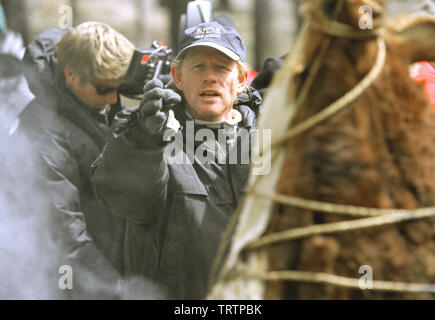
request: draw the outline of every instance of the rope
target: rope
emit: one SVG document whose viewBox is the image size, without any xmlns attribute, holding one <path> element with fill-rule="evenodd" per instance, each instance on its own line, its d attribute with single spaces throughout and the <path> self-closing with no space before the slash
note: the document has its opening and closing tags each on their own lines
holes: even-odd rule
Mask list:
<svg viewBox="0 0 435 320">
<path fill-rule="evenodd" d="M 255 191 L 251 193 L 257 197 L 265 198 L 284 205 L 315 211 L 327 213 L 349 215 L 349 216 L 362 217 L 386 215 L 395 213 L 418 212 L 426 212 L 430 209 L 435 211 L 435 207 L 431 207 L 406 210 L 408 209 L 383 209 L 349 205 L 337 204 L 313 200 L 309 200 L 301 198 L 278 194 L 262 193 Z"/>
<path fill-rule="evenodd" d="M 237 274 L 237 276 L 244 278 L 256 278 L 265 281 L 279 281 L 286 280 L 284 281 L 304 282 L 322 284 L 327 284 L 358 289 L 363 289 L 359 279 L 340 276 L 325 273 L 302 271 L 297 271 L 287 270 L 285 271 L 271 271 L 264 274 L 250 273 Z M 406 293 L 435 293 L 435 285 L 431 284 L 409 283 L 390 281 L 380 281 L 375 280 L 371 281 L 371 288 L 366 290 L 384 291 Z"/>
<path fill-rule="evenodd" d="M 246 196 L 253 195 L 261 197 L 280 203 L 295 207 L 329 213 L 342 214 L 360 217 L 371 216 L 362 219 L 302 227 L 267 235 L 247 245 L 244 249 L 257 249 L 275 243 L 297 239 L 318 234 L 324 234 L 349 231 L 393 224 L 412 220 L 435 217 L 435 207 L 423 208 L 413 210 L 395 209 L 380 209 L 336 204 L 298 198 L 284 195 L 260 193 L 254 190 L 260 179 L 256 179 L 253 187 L 248 191 Z M 310 21 L 309 26 L 328 35 L 351 39 L 364 39 L 377 37 L 378 53 L 375 63 L 369 73 L 351 90 L 332 104 L 310 118 L 290 129 L 279 139 L 273 142 L 268 153 L 272 153 L 274 147 L 280 146 L 289 139 L 313 127 L 322 121 L 335 114 L 359 97 L 373 82 L 379 75 L 385 63 L 386 51 L 386 46 L 378 30 L 362 32 L 355 32 L 347 25 L 334 21 L 319 23 Z M 240 277 L 254 277 L 268 281 L 282 280 L 306 282 L 321 283 L 354 288 L 360 288 L 359 279 L 348 278 L 329 274 L 299 271 L 274 271 L 263 274 L 241 274 Z M 372 281 L 373 289 L 380 291 L 413 292 L 426 292 L 435 293 L 435 285 L 384 281 Z M 300 107 L 305 99 L 318 71 L 319 71 L 332 38 L 327 38 L 322 43 L 308 76 L 296 100 L 296 108 Z M 231 233 L 228 229 L 222 240 L 225 244 L 219 248 L 218 258 L 215 262 L 209 287 L 209 292 L 212 284 L 216 281 L 218 268 L 223 258 L 223 252 L 230 239 Z M 232 231 L 242 211 L 239 207 L 230 223 Z M 337 17 L 342 8 L 344 2 L 340 0 L 335 7 L 334 16 Z"/>
<path fill-rule="evenodd" d="M 309 71 L 308 75 L 297 97 L 296 102 L 296 108 L 299 108 L 304 102 L 309 90 L 311 87 L 314 80 L 322 65 L 328 49 L 332 40 L 331 38 L 326 38 L 322 42 L 318 52 Z M 344 6 L 344 0 L 339 0 L 336 4 L 333 14 L 333 19 L 337 19 Z"/>
<path fill-rule="evenodd" d="M 264 246 L 280 242 L 298 239 L 319 234 L 326 234 L 370 228 L 371 227 L 378 227 L 391 224 L 396 224 L 401 222 L 426 218 L 431 218 L 435 217 L 435 210 L 434 206 L 429 208 L 423 208 L 415 210 L 397 210 L 398 212 L 380 216 L 340 222 L 312 225 L 304 227 L 296 228 L 281 232 L 266 235 L 257 240 L 247 245 L 246 249 L 257 249 Z"/>
<path fill-rule="evenodd" d="M 313 127 L 322 121 L 336 113 L 347 106 L 362 94 L 373 82 L 381 72 L 385 62 L 386 52 L 386 46 L 384 40 L 379 37 L 377 41 L 379 50 L 375 64 L 369 73 L 365 76 L 361 82 L 356 85 L 353 89 L 337 100 L 326 108 L 299 124 L 292 128 L 285 134 L 283 136 L 272 143 L 271 149 L 282 144 L 289 139 Z"/>
<path fill-rule="evenodd" d="M 381 32 L 380 29 L 369 29 L 360 31 L 356 31 L 350 26 L 346 24 L 336 21 L 332 21 L 328 20 L 320 22 L 320 23 L 313 20 L 309 21 L 309 26 L 319 32 L 332 36 L 347 39 L 368 39 L 378 37 Z"/>
</svg>

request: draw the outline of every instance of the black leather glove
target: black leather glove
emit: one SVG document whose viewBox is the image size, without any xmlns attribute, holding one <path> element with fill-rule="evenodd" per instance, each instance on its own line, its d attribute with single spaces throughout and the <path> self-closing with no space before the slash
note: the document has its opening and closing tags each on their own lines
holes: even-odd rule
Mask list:
<svg viewBox="0 0 435 320">
<path fill-rule="evenodd" d="M 152 135 L 162 132 L 167 121 L 169 113 L 169 108 L 181 102 L 181 96 L 171 89 L 163 88 L 163 82 L 158 79 L 153 79 L 146 83 L 143 89 L 144 93 L 139 109 L 139 118 L 142 128 Z"/>
</svg>

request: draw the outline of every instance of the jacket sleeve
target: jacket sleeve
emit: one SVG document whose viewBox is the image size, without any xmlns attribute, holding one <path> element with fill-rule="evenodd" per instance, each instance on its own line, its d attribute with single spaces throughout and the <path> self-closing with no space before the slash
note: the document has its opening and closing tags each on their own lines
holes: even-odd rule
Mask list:
<svg viewBox="0 0 435 320">
<path fill-rule="evenodd" d="M 55 242 L 61 245 L 62 251 L 62 261 L 73 268 L 75 286 L 83 290 L 77 290 L 80 298 L 85 298 L 89 294 L 96 293 L 97 288 L 114 288 L 120 279 L 120 275 L 106 257 L 96 246 L 86 227 L 86 217 L 80 202 L 79 188 L 82 183 L 79 168 L 79 163 L 69 145 L 67 138 L 57 134 L 51 134 L 49 139 L 39 151 L 39 160 L 42 168 L 37 167 L 39 174 L 38 189 L 43 190 L 44 199 L 47 201 L 51 233 Z M 99 292 L 99 297 L 115 297 L 117 293 L 110 289 L 103 289 L 105 293 Z M 91 280 L 95 287 L 88 287 Z"/>
<path fill-rule="evenodd" d="M 104 206 L 108 208 L 115 215 L 129 219 L 134 222 L 142 224 L 151 224 L 166 205 L 167 191 L 167 185 L 169 178 L 168 168 L 164 158 L 164 144 L 159 136 L 149 136 L 140 127 L 132 110 L 125 110 L 116 116 L 114 123 L 113 135 L 105 146 L 102 152 L 93 165 L 94 169 L 92 181 L 95 193 Z"/>
</svg>

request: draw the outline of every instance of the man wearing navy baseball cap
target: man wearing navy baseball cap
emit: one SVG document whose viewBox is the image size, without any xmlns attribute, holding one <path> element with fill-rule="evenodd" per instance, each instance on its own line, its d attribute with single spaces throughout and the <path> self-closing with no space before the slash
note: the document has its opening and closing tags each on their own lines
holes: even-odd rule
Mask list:
<svg viewBox="0 0 435 320">
<path fill-rule="evenodd" d="M 209 23 L 205 23 L 186 29 L 180 43 L 180 49 L 177 56 L 180 57 L 186 50 L 195 46 L 208 46 L 216 49 L 225 54 L 233 60 L 245 62 L 246 54 L 245 45 L 241 37 L 235 29 L 231 27 L 225 27 L 217 22 L 211 22 Z"/>
<path fill-rule="evenodd" d="M 182 91 L 187 102 L 186 108 L 188 113 L 194 118 L 213 122 L 227 120 L 233 116 L 232 108 L 237 96 L 242 92 L 246 85 L 248 68 L 245 62 L 246 52 L 244 43 L 241 37 L 233 27 L 225 27 L 216 22 L 210 22 L 197 25 L 193 27 L 186 29 L 180 43 L 180 50 L 177 56 L 176 61 L 172 69 L 172 77 L 177 88 Z"/>
<path fill-rule="evenodd" d="M 248 70 L 245 45 L 235 28 L 223 26 L 216 22 L 198 24 L 186 29 L 179 45 L 180 49 L 171 69 L 174 87 L 167 89 L 159 79 L 149 81 L 144 87 L 144 96 L 140 105 L 119 115 L 114 137 L 110 140 L 103 153 L 95 163 L 94 188 L 100 199 L 112 213 L 127 218 L 125 263 L 129 298 L 192 299 L 205 298 L 209 274 L 223 233 L 234 211 L 240 202 L 248 180 L 251 135 L 255 126 L 255 116 L 253 111 L 238 100 L 238 96 L 245 90 Z"/>
</svg>

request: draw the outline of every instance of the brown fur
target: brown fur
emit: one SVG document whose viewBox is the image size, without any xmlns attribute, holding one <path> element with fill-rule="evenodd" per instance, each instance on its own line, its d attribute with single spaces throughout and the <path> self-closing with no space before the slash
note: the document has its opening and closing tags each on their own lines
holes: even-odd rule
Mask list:
<svg viewBox="0 0 435 320">
<path fill-rule="evenodd" d="M 435 60 L 435 47 L 426 36 L 435 32 L 434 20 L 417 20 L 385 36 L 387 44 L 387 58 L 382 72 L 372 85 L 355 101 L 344 110 L 304 133 L 292 139 L 289 145 L 282 175 L 277 187 L 277 193 L 329 202 L 381 208 L 402 208 L 411 209 L 435 205 L 435 113 L 421 87 L 413 83 L 409 75 L 409 64 L 416 60 L 430 59 Z M 271 270 L 298 270 L 322 272 L 354 278 L 362 277 L 357 271 L 361 265 L 370 265 L 374 273 L 374 280 L 386 280 L 421 283 L 435 283 L 435 219 L 417 221 L 332 235 L 324 235 L 267 247 Z M 361 41 L 333 38 L 322 67 L 317 76 L 305 101 L 296 114 L 293 125 L 307 119 L 352 89 L 372 67 L 378 50 L 375 39 Z M 408 294 L 381 292 L 370 290 L 350 289 L 327 285 L 316 285 L 286 282 L 269 282 L 266 291 L 266 299 L 292 298 L 307 299 L 334 299 L 435 298 L 429 294 Z M 313 212 L 277 205 L 267 234 L 295 227 L 351 219 L 343 216 Z M 359 16 L 356 8 L 367 1 L 347 0 L 340 20 L 354 26 Z M 295 83 L 302 83 L 312 62 L 312 54 L 306 54 L 301 64 L 294 69 L 300 72 L 294 79 Z M 314 31 L 308 38 L 305 47 L 307 53 L 314 53 L 326 36 Z"/>
</svg>

